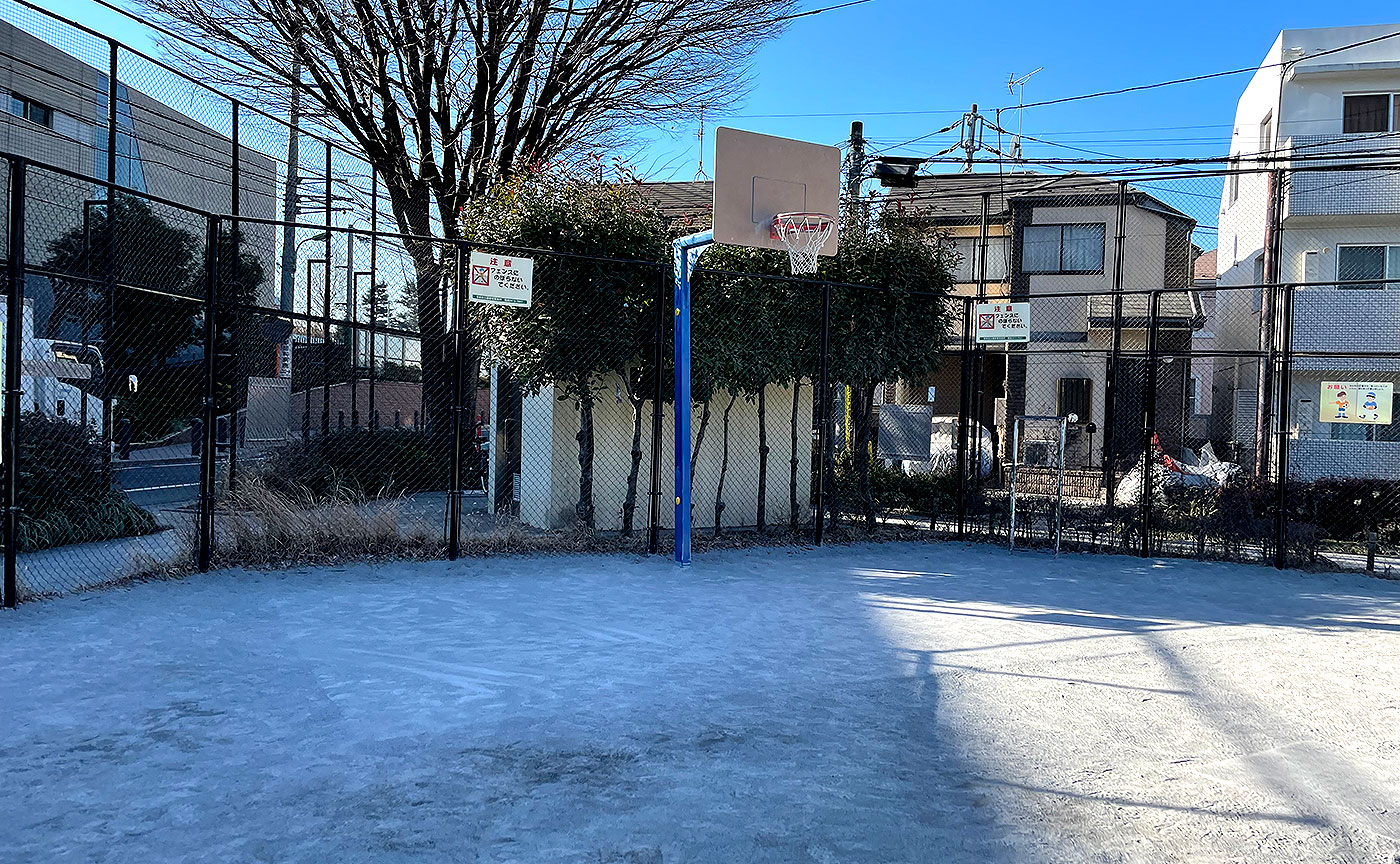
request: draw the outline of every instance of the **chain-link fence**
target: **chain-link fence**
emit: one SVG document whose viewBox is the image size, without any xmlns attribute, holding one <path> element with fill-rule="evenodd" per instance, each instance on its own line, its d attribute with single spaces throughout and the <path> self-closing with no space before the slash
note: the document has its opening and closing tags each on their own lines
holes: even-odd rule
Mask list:
<svg viewBox="0 0 1400 864">
<path fill-rule="evenodd" d="M 671 262 L 427 238 L 403 234 L 383 183 L 349 147 L 221 94 L 165 63 L 22 0 L 0 0 L 11 31 L 4 56 L 26 122 L 11 129 L 4 175 L 5 329 L 6 599 L 185 567 L 387 555 L 444 556 L 537 544 L 665 549 L 675 520 Z M 1400 167 L 1352 138 L 1291 139 L 1276 158 L 1166 168 L 1144 165 L 936 175 L 882 197 L 885 215 L 918 228 L 949 272 L 940 289 L 922 291 L 828 267 L 825 280 L 790 278 L 781 256 L 705 254 L 695 272 L 689 517 L 698 542 L 807 542 L 896 531 L 1010 543 L 1014 496 L 1017 547 L 1048 544 L 1058 525 L 1062 548 L 1393 570 L 1400 566 L 1400 438 L 1391 408 L 1400 373 Z M 473 252 L 532 261 L 535 302 L 526 309 L 468 302 Z M 704 225 L 705 184 L 665 184 L 674 197 L 659 207 L 681 235 Z M 1012 452 L 1017 418 L 1067 418 L 1063 455 L 1048 460 L 1041 443 Z"/>
</svg>

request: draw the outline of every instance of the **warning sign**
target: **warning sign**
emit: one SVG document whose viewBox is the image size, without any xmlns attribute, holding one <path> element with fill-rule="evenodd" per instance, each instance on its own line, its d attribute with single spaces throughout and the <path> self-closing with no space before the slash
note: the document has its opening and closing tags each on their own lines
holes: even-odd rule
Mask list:
<svg viewBox="0 0 1400 864">
<path fill-rule="evenodd" d="M 1353 423 L 1377 425 L 1390 425 L 1392 420 L 1393 382 L 1349 382 L 1323 381 L 1321 387 L 1321 400 L 1319 408 L 1319 418 L 1321 422 L 1334 423 Z"/>
<path fill-rule="evenodd" d="M 975 341 L 980 344 L 987 343 L 1030 342 L 1029 303 L 1024 302 L 1014 303 L 1001 302 L 997 303 L 980 303 L 975 306 Z"/>
<path fill-rule="evenodd" d="M 533 260 L 528 258 L 473 251 L 470 258 L 469 296 L 470 302 L 526 308 L 532 304 L 532 289 Z"/>
</svg>

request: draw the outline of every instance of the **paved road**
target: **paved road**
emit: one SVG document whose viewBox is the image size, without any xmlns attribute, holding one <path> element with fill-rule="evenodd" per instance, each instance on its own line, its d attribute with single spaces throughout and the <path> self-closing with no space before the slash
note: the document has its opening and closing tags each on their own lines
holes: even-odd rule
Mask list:
<svg viewBox="0 0 1400 864">
<path fill-rule="evenodd" d="M 200 466 L 196 456 L 184 460 L 147 463 L 138 461 L 123 462 L 114 465 L 115 476 L 119 485 L 137 505 L 148 509 L 160 508 L 194 502 L 197 498 Z"/>
</svg>

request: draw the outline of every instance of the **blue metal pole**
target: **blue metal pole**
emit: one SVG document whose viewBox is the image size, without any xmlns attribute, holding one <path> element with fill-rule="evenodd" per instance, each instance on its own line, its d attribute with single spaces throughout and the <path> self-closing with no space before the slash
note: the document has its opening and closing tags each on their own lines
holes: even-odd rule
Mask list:
<svg viewBox="0 0 1400 864">
<path fill-rule="evenodd" d="M 691 489 L 689 469 L 691 458 L 691 321 L 690 274 L 700 255 L 713 241 L 713 231 L 704 231 L 673 241 L 673 262 L 675 270 L 674 313 L 674 338 L 675 484 L 675 546 L 674 559 L 678 566 L 689 566 L 691 555 Z"/>
</svg>

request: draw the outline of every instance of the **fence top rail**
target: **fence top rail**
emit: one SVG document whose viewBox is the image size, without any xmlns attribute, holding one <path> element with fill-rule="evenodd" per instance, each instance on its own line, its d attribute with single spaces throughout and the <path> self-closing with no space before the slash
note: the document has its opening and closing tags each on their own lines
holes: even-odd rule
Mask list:
<svg viewBox="0 0 1400 864">
<path fill-rule="evenodd" d="M 211 214 L 216 218 L 240 223 L 269 225 L 279 227 L 319 231 L 360 236 L 376 239 L 393 239 L 452 246 L 502 250 L 512 254 L 549 256 L 614 263 L 643 265 L 669 271 L 672 265 L 666 261 L 615 257 L 526 246 L 521 246 L 478 240 L 466 237 L 445 237 L 411 234 L 393 231 L 375 230 L 354 226 L 327 225 L 323 222 L 286 221 L 272 218 L 225 214 Z"/>
<path fill-rule="evenodd" d="M 218 214 L 146 192 L 117 184 L 111 184 L 86 174 L 57 166 L 25 156 L 7 151 L 0 151 L 0 161 L 8 162 L 12 170 L 21 165 L 104 188 L 111 188 L 117 192 L 181 210 L 207 218 L 216 218 Z"/>
<path fill-rule="evenodd" d="M 18 5 L 77 30 L 142 59 L 218 98 L 228 100 L 231 104 L 251 111 L 289 130 L 317 141 L 356 159 L 363 158 L 341 144 L 322 134 L 307 130 L 256 106 L 247 103 L 218 89 L 212 85 L 196 77 L 98 30 L 44 8 L 28 0 L 10 0 Z M 192 43 L 189 39 L 136 16 L 116 5 L 94 0 L 101 5 L 176 41 L 213 58 L 251 72 L 256 71 L 235 60 L 224 57 Z"/>
</svg>

